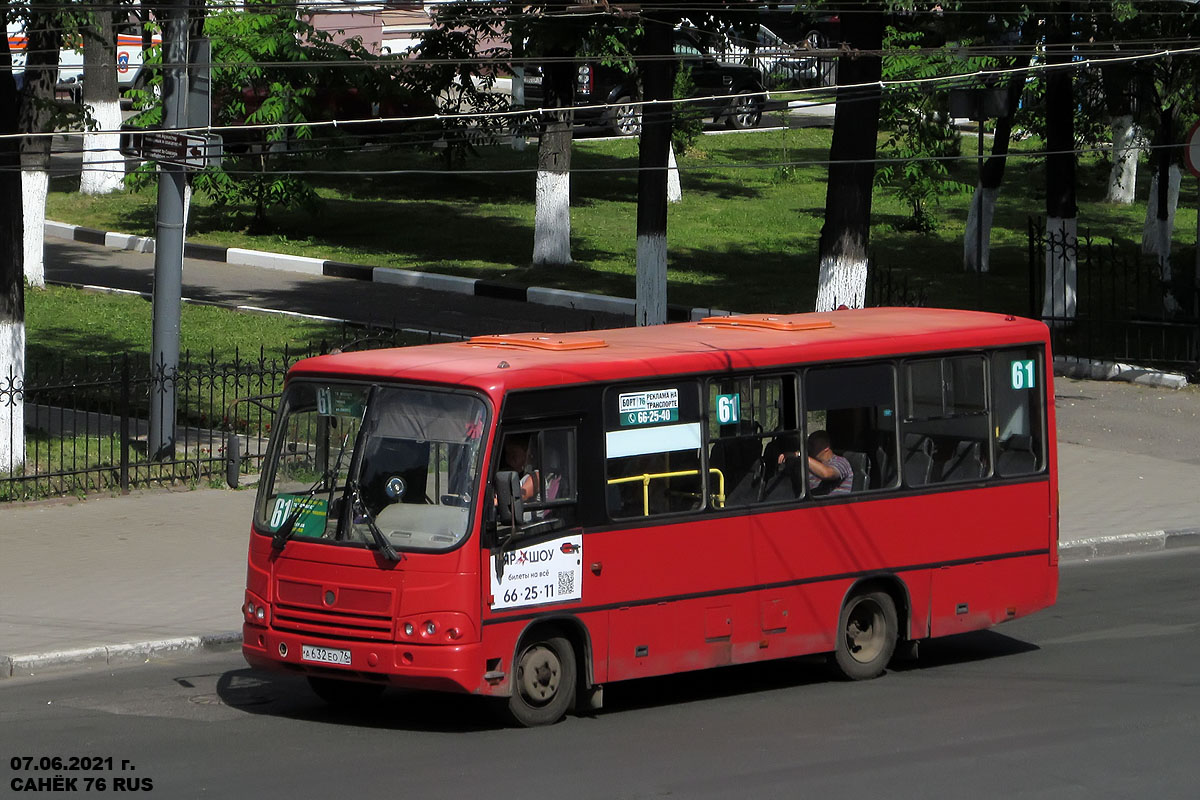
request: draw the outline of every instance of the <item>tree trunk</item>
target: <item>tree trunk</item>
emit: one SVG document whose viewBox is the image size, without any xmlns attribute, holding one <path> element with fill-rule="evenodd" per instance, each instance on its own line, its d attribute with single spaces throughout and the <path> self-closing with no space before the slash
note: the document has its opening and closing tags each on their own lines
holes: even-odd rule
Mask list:
<svg viewBox="0 0 1200 800">
<path fill-rule="evenodd" d="M 23 239 L 20 141 L 15 138 L 0 138 L 0 473 L 11 472 L 21 467 L 24 462 L 24 401 L 16 392 L 24 387 L 25 361 Z M 19 100 L 11 70 L 12 59 L 7 37 L 0 55 L 0 134 L 10 137 L 20 132 L 18 107 Z"/>
<path fill-rule="evenodd" d="M 966 230 L 964 236 L 964 269 L 969 272 L 988 272 L 990 267 L 990 235 L 994 217 L 996 202 L 1006 167 L 1014 115 L 1018 106 L 1026 77 L 1025 72 L 1015 72 L 1006 88 L 1006 108 L 1010 113 L 998 119 L 994 132 L 991 156 L 985 161 L 973 202 L 969 210 Z M 1027 66 L 1032 58 L 1026 57 L 1020 61 L 1014 60 L 1013 67 Z"/>
<path fill-rule="evenodd" d="M 87 195 L 107 194 L 122 189 L 124 174 L 124 159 L 119 150 L 119 132 L 121 118 L 115 58 L 115 29 L 112 12 L 99 11 L 95 13 L 96 23 L 84 39 L 84 68 L 83 101 L 91 118 L 102 132 L 86 133 L 83 138 L 83 163 L 79 193 Z"/>
<path fill-rule="evenodd" d="M 1075 183 L 1073 74 L 1065 69 L 1051 69 L 1046 76 L 1047 138 L 1046 205 L 1048 242 L 1060 235 L 1058 246 L 1047 246 L 1043 317 L 1061 326 L 1074 318 L 1076 313 L 1077 291 L 1076 270 L 1078 243 L 1077 234 L 1078 216 Z M 1058 3 L 1052 25 L 1048 61 L 1051 65 L 1068 63 L 1071 56 L 1068 46 L 1070 39 L 1066 4 Z"/>
<path fill-rule="evenodd" d="M 668 176 L 667 195 L 668 203 L 673 204 L 680 203 L 682 198 L 680 177 L 674 150 L 673 145 L 669 147 L 668 160 Z"/>
<path fill-rule="evenodd" d="M 575 69 L 571 62 L 547 64 L 545 82 L 548 104 L 563 110 L 551 112 L 539 138 L 538 151 L 538 169 L 536 181 L 535 222 L 533 264 L 565 265 L 571 263 L 570 240 L 571 229 L 570 214 L 570 169 L 573 121 L 570 106 L 573 100 Z"/>
<path fill-rule="evenodd" d="M 839 57 L 837 69 L 838 90 L 828 175 L 825 220 L 820 239 L 820 267 L 815 310 L 826 311 L 842 306 L 861 308 L 865 303 L 871 209 L 880 104 L 880 93 L 877 85 L 882 76 L 881 48 L 885 16 L 880 10 L 842 15 L 842 34 L 851 49 L 865 51 L 864 55 Z M 845 88 L 863 84 L 877 84 L 873 89 Z"/>
<path fill-rule="evenodd" d="M 1156 168 L 1147 210 L 1147 219 L 1143 234 L 1143 252 L 1155 256 L 1159 267 L 1160 277 L 1165 285 L 1172 280 L 1170 254 L 1175 212 L 1177 205 L 1181 172 L 1175 160 L 1176 144 L 1174 133 L 1175 112 L 1172 106 L 1162 109 L 1159 121 L 1158 145 L 1154 157 Z M 1169 285 L 1164 287 L 1164 307 L 1173 311 L 1177 305 Z"/>
<path fill-rule="evenodd" d="M 53 106 L 58 70 L 58 56 L 62 33 L 56 30 L 52 17 L 46 14 L 33 13 L 27 25 L 27 57 L 24 85 L 19 103 L 19 126 L 22 133 L 49 133 L 52 129 Z M 45 286 L 43 253 L 45 206 L 49 175 L 50 135 L 23 138 L 21 146 L 24 234 L 24 279 L 32 286 Z"/>
<path fill-rule="evenodd" d="M 1165 262 L 1167 272 L 1164 279 L 1170 280 L 1170 255 L 1173 230 L 1181 183 L 1181 171 L 1178 165 L 1172 164 L 1167 168 L 1168 180 L 1164 183 L 1160 181 L 1157 171 L 1151 180 L 1142 239 L 1142 252 L 1153 256 L 1160 262 Z"/>
<path fill-rule="evenodd" d="M 1136 184 L 1139 150 L 1137 146 L 1139 131 L 1131 114 L 1125 114 L 1112 118 L 1111 125 L 1113 141 L 1113 162 L 1110 170 L 1106 198 L 1106 202 L 1129 205 L 1134 202 L 1136 195 Z"/>
<path fill-rule="evenodd" d="M 976 188 L 968 216 L 963 242 L 963 261 L 965 271 L 987 273 L 990 269 L 990 237 L 999 190 L 999 186 L 988 186 L 981 182 Z"/>
<path fill-rule="evenodd" d="M 1109 114 L 1113 140 L 1112 163 L 1109 175 L 1106 202 L 1132 205 L 1136 195 L 1136 180 L 1139 154 L 1136 145 L 1140 133 L 1133 116 L 1133 105 L 1137 87 L 1137 74 L 1131 64 L 1111 62 L 1102 66 L 1100 70 L 1106 108 Z"/>
<path fill-rule="evenodd" d="M 662 324 L 667 320 L 667 173 L 672 125 L 672 106 L 662 101 L 671 101 L 673 92 L 674 64 L 668 57 L 672 52 L 672 27 L 661 20 L 654 20 L 645 29 L 641 44 L 641 55 L 657 56 L 661 59 L 645 61 L 641 64 L 644 98 L 649 104 L 644 107 L 642 129 L 639 141 L 635 318 L 638 326 Z"/>
</svg>

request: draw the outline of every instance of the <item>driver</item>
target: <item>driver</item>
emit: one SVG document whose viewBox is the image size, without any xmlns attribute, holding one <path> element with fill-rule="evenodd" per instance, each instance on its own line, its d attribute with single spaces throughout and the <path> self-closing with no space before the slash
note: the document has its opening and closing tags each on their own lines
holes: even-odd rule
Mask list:
<svg viewBox="0 0 1200 800">
<path fill-rule="evenodd" d="M 510 435 L 505 438 L 503 449 L 503 468 L 516 472 L 520 475 L 521 499 L 527 501 L 538 499 L 538 474 L 531 464 L 530 443 L 531 435 Z"/>
</svg>

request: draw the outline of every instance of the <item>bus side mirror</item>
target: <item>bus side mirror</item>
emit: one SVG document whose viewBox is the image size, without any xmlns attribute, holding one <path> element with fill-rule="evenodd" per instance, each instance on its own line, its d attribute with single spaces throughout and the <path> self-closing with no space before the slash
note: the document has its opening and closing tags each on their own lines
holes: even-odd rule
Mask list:
<svg viewBox="0 0 1200 800">
<path fill-rule="evenodd" d="M 519 474 L 514 471 L 498 471 L 494 479 L 497 518 L 500 524 L 510 526 L 515 530 L 519 528 L 519 521 L 523 518 L 524 510 L 524 503 L 521 490 L 521 480 Z"/>
<path fill-rule="evenodd" d="M 240 438 L 236 433 L 232 432 L 227 435 L 226 446 L 226 482 L 230 489 L 238 489 L 241 466 L 240 445 Z"/>
</svg>

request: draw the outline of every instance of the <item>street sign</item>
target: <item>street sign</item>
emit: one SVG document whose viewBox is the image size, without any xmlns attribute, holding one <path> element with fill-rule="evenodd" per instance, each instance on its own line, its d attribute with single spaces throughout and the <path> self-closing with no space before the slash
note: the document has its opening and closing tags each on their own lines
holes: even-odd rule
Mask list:
<svg viewBox="0 0 1200 800">
<path fill-rule="evenodd" d="M 191 169 L 202 169 L 209 165 L 220 166 L 223 154 L 223 142 L 218 134 L 187 134 L 167 131 L 126 129 L 122 131 L 120 149 L 123 154 L 145 160 L 173 164 Z"/>
</svg>

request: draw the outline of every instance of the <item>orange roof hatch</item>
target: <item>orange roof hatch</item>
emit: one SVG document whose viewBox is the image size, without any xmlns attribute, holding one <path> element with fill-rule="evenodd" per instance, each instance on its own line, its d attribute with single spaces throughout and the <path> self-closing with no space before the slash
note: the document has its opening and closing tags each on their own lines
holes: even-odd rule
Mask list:
<svg viewBox="0 0 1200 800">
<path fill-rule="evenodd" d="M 608 347 L 606 340 L 598 338 L 566 334 L 516 333 L 512 334 L 484 335 L 471 337 L 466 343 L 473 346 L 526 349 L 550 351 L 570 351 Z"/>
<path fill-rule="evenodd" d="M 781 315 L 757 314 L 753 315 L 713 316 L 701 319 L 699 324 L 723 328 L 778 331 L 789 332 L 833 328 L 833 322 L 827 319 L 812 319 L 805 315 Z"/>
</svg>

